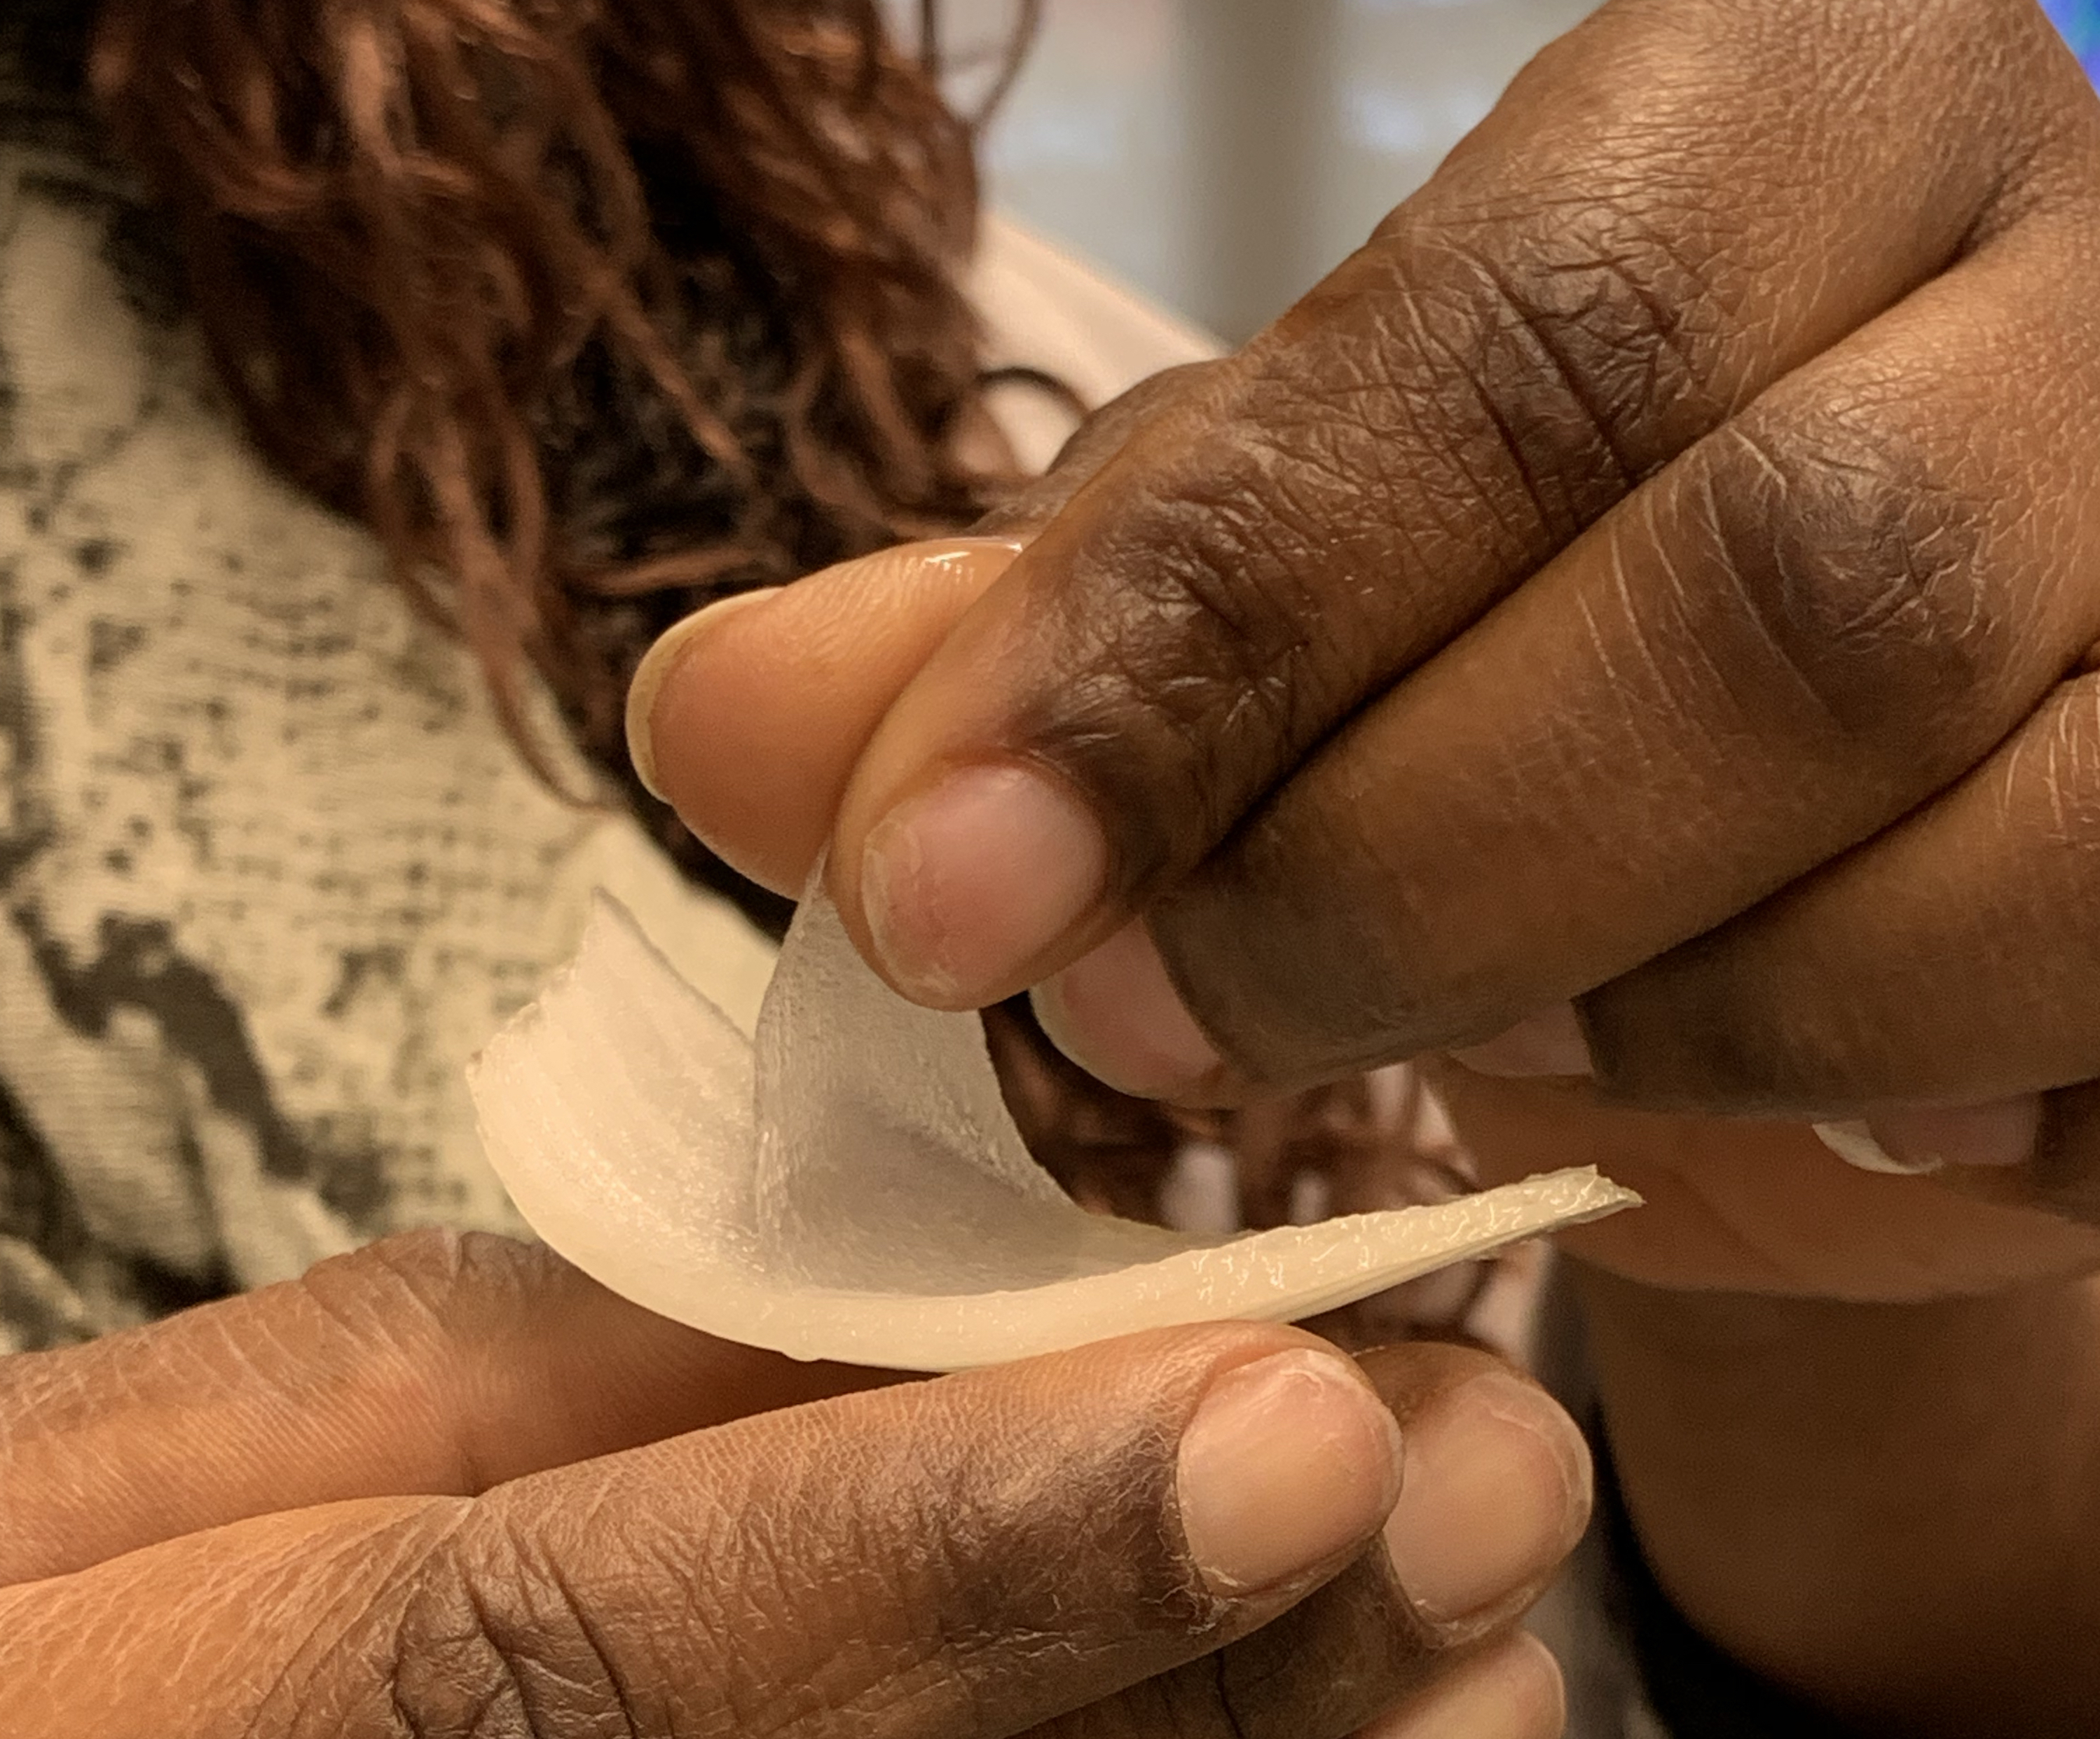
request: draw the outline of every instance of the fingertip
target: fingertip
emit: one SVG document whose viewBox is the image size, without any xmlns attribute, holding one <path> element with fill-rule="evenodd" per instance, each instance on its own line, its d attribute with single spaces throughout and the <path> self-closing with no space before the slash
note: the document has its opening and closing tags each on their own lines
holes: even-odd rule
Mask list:
<svg viewBox="0 0 2100 1739">
<path fill-rule="evenodd" d="M 854 766 L 886 711 L 965 610 L 1012 561 L 1018 546 L 1004 540 L 955 538 L 898 546 L 814 574 L 790 586 L 724 601 L 674 626 L 646 655 L 629 696 L 629 748 L 639 776 L 717 856 L 752 880 L 788 895 L 799 894 L 830 832 Z"/>
<path fill-rule="evenodd" d="M 1360 1729 L 1354 1739 L 1559 1739 L 1566 1728 L 1565 1682 L 1551 1650 L 1529 1633 L 1519 1632 L 1466 1660 L 1437 1680 L 1427 1691 Z"/>
<path fill-rule="evenodd" d="M 1573 1003 L 1560 1003 L 1538 1011 L 1482 1043 L 1452 1051 L 1453 1059 L 1476 1073 L 1509 1079 L 1552 1078 L 1590 1078 L 1595 1072 L 1586 1037 Z"/>
<path fill-rule="evenodd" d="M 841 795 L 828 855 L 828 888 L 857 946 L 894 989 L 928 1007 L 980 1008 L 1024 990 L 1098 942 L 1118 919 L 1114 898 L 1118 868 L 1111 831 L 1091 791 L 1063 761 L 1015 746 L 1016 717 L 1047 675 L 1035 628 L 1043 615 L 1037 594 L 1056 585 L 1043 570 L 1002 566 L 1001 573 L 914 670 L 880 719 Z"/>
<path fill-rule="evenodd" d="M 1291 1582 L 1338 1563 L 1374 1534 L 1401 1493 L 1402 1449 L 1397 1424 L 1380 1399 L 1343 1355 L 1330 1348 L 1311 1346 L 1278 1352 L 1214 1375 L 1184 1431 L 1177 1456 L 1176 1507 L 1190 1556 L 1212 1591 L 1233 1599 Z"/>
<path fill-rule="evenodd" d="M 893 985 L 912 999 L 938 1008 L 979 1008 L 1007 994 L 1026 964 L 1096 911 L 1107 885 L 1109 853 L 1105 835 L 1083 801 L 1062 781 L 1026 763 L 990 762 L 951 770 L 929 788 L 900 803 L 870 832 L 862 847 L 858 894 L 862 915 L 876 961 Z"/>
<path fill-rule="evenodd" d="M 1950 1166 L 2002 1170 L 2022 1165 L 2032 1158 L 2042 1124 L 2042 1107 L 2039 1094 L 2024 1094 L 1995 1100 L 1940 1107 L 1884 1110 L 1867 1119 L 1822 1122 L 1811 1125 L 1816 1136 L 1833 1153 L 1860 1170 L 1899 1176 L 1928 1174 Z"/>
<path fill-rule="evenodd" d="M 1197 1103 L 1216 1082 L 1224 1066 L 1220 1053 L 1190 1013 L 1142 920 L 1134 920 L 1030 993 L 1035 1011 L 1046 1034 L 1066 1057 L 1110 1086 L 1134 1096 Z"/>
<path fill-rule="evenodd" d="M 777 596 L 779 588 L 761 588 L 721 598 L 673 624 L 648 647 L 633 675 L 626 699 L 624 727 L 631 762 L 642 784 L 651 795 L 666 801 L 658 763 L 656 717 L 660 700 L 690 654 L 731 616 Z"/>
<path fill-rule="evenodd" d="M 1356 1739 L 1559 1739 L 1567 1729 L 1567 1686 L 1554 1654 L 1538 1638 L 1522 1631 L 1448 1671 L 1427 1691 L 1361 1729 Z"/>
<path fill-rule="evenodd" d="M 1402 1420 L 1407 1447 L 1402 1497 L 1386 1525 L 1385 1542 L 1398 1579 L 1424 1621 L 1453 1635 L 1471 1634 L 1512 1616 L 1511 1604 L 1529 1602 L 1555 1573 L 1587 1526 L 1592 1504 L 1592 1468 L 1586 1444 L 1569 1416 L 1537 1384 L 1507 1369 L 1495 1368 L 1449 1389 Z"/>
<path fill-rule="evenodd" d="M 628 719 L 630 748 L 638 776 L 708 847 L 741 873 L 779 893 L 797 892 L 796 876 L 820 847 L 822 832 L 801 798 L 827 757 L 820 713 L 797 708 L 795 697 L 818 678 L 796 655 L 793 622 L 772 619 L 792 595 L 785 588 L 723 601 L 677 625 L 650 650 L 630 690 Z"/>
</svg>

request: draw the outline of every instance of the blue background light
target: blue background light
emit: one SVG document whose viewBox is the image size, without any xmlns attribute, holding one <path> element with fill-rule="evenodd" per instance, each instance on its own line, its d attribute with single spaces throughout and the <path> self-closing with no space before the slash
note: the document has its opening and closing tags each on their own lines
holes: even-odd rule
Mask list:
<svg viewBox="0 0 2100 1739">
<path fill-rule="evenodd" d="M 2062 32 L 2088 70 L 2100 81 L 2100 0 L 2043 0 L 2044 9 Z"/>
</svg>

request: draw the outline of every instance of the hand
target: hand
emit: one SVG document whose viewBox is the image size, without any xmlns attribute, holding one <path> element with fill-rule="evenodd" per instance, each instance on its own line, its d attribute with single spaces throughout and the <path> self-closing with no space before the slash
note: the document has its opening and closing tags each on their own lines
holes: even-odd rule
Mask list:
<svg viewBox="0 0 2100 1739">
<path fill-rule="evenodd" d="M 1520 1081 L 1451 1070 L 1445 1083 L 1467 1142 L 1498 1173 L 1595 1158 L 1652 1203 L 1569 1242 L 1643 1282 L 1860 1300 L 1999 1295 L 1897 1309 L 1670 1294 L 1589 1276 L 1599 1376 L 1630 1503 L 1658 1573 L 1709 1635 L 1829 1706 L 1901 1732 L 2085 1732 L 2094 1706 L 2096 1392 L 2092 1283 L 2049 1284 L 2098 1261 L 2100 1154 L 2099 886 L 2100 575 L 2100 107 L 2029 0 L 1812 5 L 1807 0 L 1620 0 L 1549 52 L 1370 245 L 1242 354 L 1111 412 L 1002 532 L 1020 542 L 834 574 L 687 625 L 638 686 L 635 736 L 661 790 L 718 850 L 791 892 L 828 841 L 831 887 L 873 960 L 920 1000 L 968 1005 L 1027 984 L 1065 1048 L 1113 1083 L 1169 1097 L 1230 1099 L 1448 1047 Z M 2013 1160 L 1901 1179 L 1846 1170 L 1804 1123 L 1859 1117 L 1891 1158 Z"/>
<path fill-rule="evenodd" d="M 1610 6 L 1521 78 L 1497 113 L 1357 258 L 1242 355 L 1114 414 L 1005 531 L 1026 544 L 828 576 L 689 628 L 660 658 L 637 710 L 660 787 L 718 850 L 792 889 L 827 839 L 833 889 L 900 989 L 964 1004 L 1029 983 L 1067 1048 L 1121 1085 L 1224 1098 L 1519 1030 L 1471 1061 L 1529 1081 L 1445 1068 L 1449 1106 L 1491 1176 L 1595 1159 L 1652 1203 L 1568 1242 L 1645 1282 L 1808 1295 L 1793 1304 L 1586 1280 L 1593 1344 L 1618 1464 L 1645 1547 L 1679 1605 L 1747 1662 L 1877 1731 L 2083 1732 L 2096 1703 L 2094 1285 L 2053 1282 L 2093 1265 L 2099 1167 L 2097 871 L 2100 501 L 2091 462 L 2100 395 L 2100 111 L 2031 4 L 1647 3 Z M 1860 1116 L 1892 1154 L 2019 1161 L 1899 1179 L 1847 1170 L 1804 1124 Z M 1814 1302 L 1998 1293 L 1899 1309 Z"/>
<path fill-rule="evenodd" d="M 995 1739 L 1013 1734 L 1340 1735 L 1385 1710 L 1384 1739 L 1464 1730 L 1545 1739 L 1560 1732 L 1560 1691 L 1551 1658 L 1507 1629 L 1582 1526 L 1588 1468 L 1573 1426 L 1536 1390 L 1483 1356 L 1452 1348 L 1399 1348 L 1357 1366 L 1294 1330 L 1241 1325 L 1155 1334 L 936 1382 L 909 1384 L 726 1346 L 629 1307 L 543 1251 L 492 1238 L 413 1237 L 321 1265 L 304 1280 L 73 1350 L 0 1362 L 0 1676 L 11 1735 L 187 1736 L 423 1733 L 884 1735 L 889 1739 Z"/>
<path fill-rule="evenodd" d="M 1799 1124 L 1653 1114 L 1613 1108 L 1573 1082 L 1501 1080 L 1448 1064 L 1429 1066 L 1488 1181 L 1591 1160 L 1643 1190 L 1651 1206 L 1567 1237 L 1588 1257 L 1657 1285 L 1903 1300 L 2007 1287 L 2004 1298 L 1890 1311 L 1657 1291 L 1579 1270 L 1618 1468 L 1651 1559 L 1696 1622 L 1760 1671 L 1864 1723 L 1919 1734 L 2082 1732 L 2100 1686 L 2084 1668 L 2098 1610 L 2085 1570 L 2100 1538 L 2057 1494 L 2093 1490 L 2100 1448 L 2079 1422 L 2100 1415 L 2100 1363 L 2092 1357 L 2095 1287 L 2014 1287 L 2018 1280 L 2088 1265 L 2092 1234 L 2051 1216 L 1976 1202 L 1930 1180 L 1874 1176 L 1846 1168 Z M 992 541 L 895 555 L 808 580 L 765 601 L 704 612 L 667 641 L 637 720 L 657 741 L 656 775 L 718 848 L 792 889 L 823 842 L 823 792 L 843 790 L 855 751 L 930 648 L 1013 558 L 1011 545 Z"/>
<path fill-rule="evenodd" d="M 2100 1241 L 2032 1208 L 2100 1215 L 2100 678 L 2085 668 L 2100 633 L 2100 104 L 2030 0 L 1821 6 L 1802 0 L 1620 0 L 1553 47 L 1369 246 L 1236 357 L 1180 380 L 1088 442 L 1003 572 L 982 552 L 919 573 L 880 608 L 864 569 L 855 610 L 776 597 L 695 638 L 652 699 L 659 783 L 731 859 L 788 883 L 828 836 L 832 889 L 872 961 L 920 1000 L 968 1006 L 1033 984 L 1046 1026 L 1112 1084 L 1179 1100 L 1229 1101 L 1452 1047 L 1490 1066 L 1587 1078 L 1600 1101 L 1643 1111 L 1868 1121 L 1891 1149 L 2015 1163 L 1901 1189 L 1934 1209 L 1880 1242 L 1869 1224 L 1895 1185 L 1851 1176 L 1792 1137 L 1785 1192 L 1764 1191 L 1754 1261 L 1734 1207 L 1670 1200 L 1594 1238 L 1637 1269 L 1628 1240 L 1670 1254 L 1675 1277 L 1902 1297 L 2074 1270 L 2100 1258 Z M 830 640 L 785 639 L 803 609 L 832 622 Z"/>
</svg>

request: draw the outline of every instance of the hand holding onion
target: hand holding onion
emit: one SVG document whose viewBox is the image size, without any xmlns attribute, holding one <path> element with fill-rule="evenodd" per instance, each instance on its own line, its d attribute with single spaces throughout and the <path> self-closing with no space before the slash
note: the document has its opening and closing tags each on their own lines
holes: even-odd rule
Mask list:
<svg viewBox="0 0 2100 1739">
<path fill-rule="evenodd" d="M 639 686 L 637 747 L 686 819 L 736 864 L 791 891 L 828 841 L 831 891 L 871 964 L 918 1001 L 970 1007 L 1029 986 L 1053 1037 L 1111 1084 L 1184 1102 L 1230 1102 L 1439 1050 L 1573 1087 L 1467 1089 L 1462 1108 L 1511 1132 L 1547 1094 L 1546 1133 L 1480 1142 L 1498 1176 L 1549 1167 L 1562 1110 L 1586 1151 L 1657 1204 L 1573 1245 L 1643 1278 L 1895 1299 L 1985 1289 L 2100 1260 L 2100 1234 L 2072 1225 L 2100 1185 L 2098 926 L 2093 865 L 2100 567 L 2100 103 L 2029 0 L 1823 7 L 1610 5 L 1528 68 L 1489 119 L 1352 259 L 1237 355 L 1158 381 L 1096 418 L 1053 476 L 971 545 L 893 554 L 695 618 L 656 652 Z M 1969 1159 L 1904 1191 L 1838 1166 L 1805 1126 L 1860 1120 L 1901 1160 Z M 1590 1106 L 1785 1122 L 1743 1141 L 1584 1120 Z"/>
<path fill-rule="evenodd" d="M 1567 1239 L 1599 1265 L 1586 1287 L 1605 1401 L 1636 1523 L 1670 1589 L 1710 1635 L 1828 1706 L 1905 1733 L 2089 1731 L 2100 1554 L 2100 1307 L 2084 1276 L 2100 1262 L 2100 104 L 2031 0 L 1846 5 L 1618 0 L 1537 60 L 1436 179 L 1321 287 L 1238 354 L 1112 407 L 984 544 L 836 573 L 691 623 L 652 662 L 634 723 L 658 785 L 709 843 L 761 879 L 791 889 L 828 841 L 831 889 L 871 962 L 917 1000 L 963 1008 L 1028 987 L 1059 1043 L 1111 1084 L 1176 1100 L 1225 1103 L 1439 1051 L 1454 1114 L 1491 1176 L 1595 1161 L 1652 1204 Z M 1879 1176 L 1846 1167 L 1809 1125 L 1835 1123 L 1846 1156 L 1926 1176 Z"/>
<path fill-rule="evenodd" d="M 1012 1734 L 1337 1739 L 1381 1715 L 1392 1733 L 1485 1731 L 1545 1739 L 1560 1731 L 1558 1676 L 1544 1650 L 1507 1632 L 1584 1522 L 1588 1472 L 1579 1438 L 1546 1398 L 1484 1356 L 1451 1348 L 1405 1348 L 1357 1366 L 1294 1330 L 1246 1326 L 1168 1331 L 936 1382 L 870 1387 L 868 1373 L 796 1363 L 701 1336 L 618 1300 L 544 1251 L 494 1238 L 416 1236 L 324 1265 L 302 1280 L 67 1351 L 0 1360 L 0 1673 L 10 1735 L 329 1736 L 513 1732 L 545 1739 L 769 1732 L 790 1739 L 1005 1739 Z"/>
</svg>

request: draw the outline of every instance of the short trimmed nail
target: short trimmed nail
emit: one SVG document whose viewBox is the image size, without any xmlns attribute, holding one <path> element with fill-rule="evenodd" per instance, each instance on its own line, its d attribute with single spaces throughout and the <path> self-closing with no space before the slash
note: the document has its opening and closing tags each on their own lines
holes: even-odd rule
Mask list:
<svg viewBox="0 0 2100 1739">
<path fill-rule="evenodd" d="M 1522 1632 L 1451 1669 L 1401 1708 L 1361 1728 L 1355 1739 L 1560 1739 L 1567 1715 L 1564 1687 L 1558 1664 L 1543 1643 Z"/>
<path fill-rule="evenodd" d="M 1189 1553 L 1207 1582 L 1217 1594 L 1238 1596 L 1299 1578 L 1374 1537 L 1401 1488 L 1401 1441 L 1392 1415 L 1350 1365 L 1339 1355 L 1305 1349 L 1277 1354 L 1231 1370 L 1214 1382 L 1184 1432 L 1178 1451 L 1177 1490 L 1180 1519 Z"/>
<path fill-rule="evenodd" d="M 1857 1169 L 1873 1173 L 1895 1176 L 1917 1175 L 1939 1170 L 1943 1162 L 1930 1154 L 1909 1161 L 1899 1160 L 1882 1146 L 1864 1120 L 1844 1120 L 1815 1123 L 1812 1128 L 1819 1140 L 1833 1154 Z"/>
<path fill-rule="evenodd" d="M 719 625 L 727 615 L 777 596 L 782 588 L 769 587 L 740 593 L 719 600 L 675 623 L 651 644 L 638 664 L 628 692 L 624 717 L 626 738 L 631 761 L 641 783 L 651 794 L 664 801 L 659 785 L 653 718 L 664 686 L 685 655 L 704 633 Z"/>
<path fill-rule="evenodd" d="M 1482 1075 L 1506 1078 L 1590 1076 L 1594 1071 L 1589 1048 L 1572 1003 L 1564 1003 L 1533 1014 L 1481 1044 L 1453 1052 L 1453 1058 L 1468 1069 Z"/>
<path fill-rule="evenodd" d="M 909 994 L 938 1006 L 975 1007 L 1008 991 L 1028 964 L 1099 901 L 1105 884 L 1109 852 L 1100 825 L 1076 796 L 1046 773 L 1012 763 L 973 766 L 950 772 L 929 790 L 908 800 L 875 827 L 863 850 L 861 893 L 871 940 L 892 981 Z"/>
<path fill-rule="evenodd" d="M 2031 1159 L 2040 1127 L 2041 1101 L 2031 1093 L 1964 1106 L 1888 1111 L 1866 1120 L 1849 1120 L 1815 1124 L 1815 1133 L 1832 1151 L 1860 1169 L 1897 1175 L 1926 1174 L 1948 1165 L 2006 1168 Z"/>
<path fill-rule="evenodd" d="M 1101 946 L 1031 992 L 1031 1002 L 1043 1031 L 1068 1057 L 1114 1088 L 1136 1096 L 1170 1099 L 1196 1087 L 1221 1066 L 1220 1055 L 1189 1013 L 1142 921 L 1134 920 Z"/>
<path fill-rule="evenodd" d="M 1408 1422 L 1402 1493 L 1383 1536 L 1398 1579 L 1422 1615 L 1432 1622 L 1450 1623 L 1497 1606 L 1548 1575 L 1575 1545 L 1588 1521 L 1591 1475 L 1586 1448 L 1572 1420 L 1541 1391 L 1513 1375 L 1495 1373 L 1473 1379 Z"/>
</svg>

